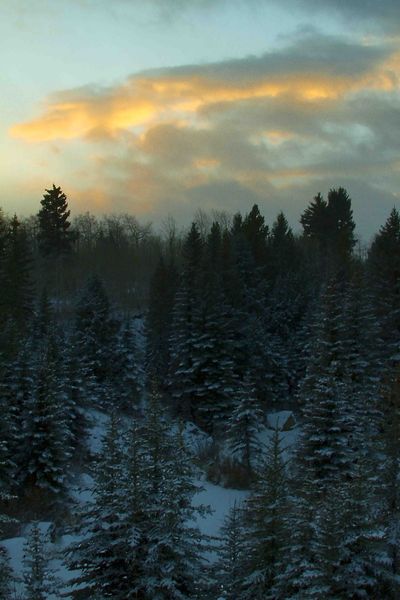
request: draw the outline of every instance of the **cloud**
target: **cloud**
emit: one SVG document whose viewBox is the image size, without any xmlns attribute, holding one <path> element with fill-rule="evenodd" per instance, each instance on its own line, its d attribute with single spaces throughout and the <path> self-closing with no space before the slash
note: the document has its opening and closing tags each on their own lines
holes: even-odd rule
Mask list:
<svg viewBox="0 0 400 600">
<path fill-rule="evenodd" d="M 88 149 L 80 170 L 85 183 L 75 188 L 75 197 L 97 209 L 129 210 L 150 215 L 162 215 L 174 210 L 187 216 L 200 206 L 236 210 L 250 202 L 258 202 L 269 213 L 278 211 L 281 204 L 295 222 L 307 199 L 320 190 L 345 183 L 357 190 L 363 190 L 370 199 L 380 189 L 385 201 L 393 197 L 400 184 L 398 124 L 400 108 L 399 99 L 400 52 L 395 43 L 370 44 L 311 32 L 283 48 L 262 55 L 204 65 L 191 65 L 147 71 L 128 77 L 122 84 L 106 87 L 87 86 L 55 93 L 46 101 L 41 116 L 12 127 L 11 135 L 26 142 L 57 143 L 57 148 L 77 144 Z"/>
<path fill-rule="evenodd" d="M 206 65 L 198 65 L 147 72 L 132 76 L 121 85 L 107 88 L 86 87 L 55 93 L 46 101 L 42 115 L 27 122 L 15 125 L 11 131 L 11 135 L 30 141 L 44 141 L 85 137 L 112 136 L 123 130 L 133 130 L 156 122 L 174 119 L 194 119 L 214 104 L 231 103 L 246 100 L 290 97 L 294 99 L 313 102 L 337 98 L 366 89 L 391 91 L 397 86 L 400 65 L 395 60 L 390 47 L 359 45 L 335 38 L 312 35 L 283 50 L 267 53 L 260 57 L 251 57 Z"/>
</svg>

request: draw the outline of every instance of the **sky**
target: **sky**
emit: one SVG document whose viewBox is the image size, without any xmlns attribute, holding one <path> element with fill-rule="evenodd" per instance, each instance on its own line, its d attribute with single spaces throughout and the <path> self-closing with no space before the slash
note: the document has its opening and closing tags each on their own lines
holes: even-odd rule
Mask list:
<svg viewBox="0 0 400 600">
<path fill-rule="evenodd" d="M 359 239 L 368 240 L 385 221 L 391 208 L 400 202 L 400 1 L 392 0 L 154 0 L 0 0 L 1 67 L 0 72 L 0 204 L 6 212 L 27 215 L 37 212 L 45 189 L 59 184 L 67 195 L 72 213 L 127 212 L 157 224 L 171 214 L 181 224 L 187 223 L 198 209 L 246 213 L 256 202 L 270 224 L 282 209 L 296 231 L 302 211 L 319 191 L 326 196 L 330 188 L 344 186 L 352 198 Z"/>
</svg>

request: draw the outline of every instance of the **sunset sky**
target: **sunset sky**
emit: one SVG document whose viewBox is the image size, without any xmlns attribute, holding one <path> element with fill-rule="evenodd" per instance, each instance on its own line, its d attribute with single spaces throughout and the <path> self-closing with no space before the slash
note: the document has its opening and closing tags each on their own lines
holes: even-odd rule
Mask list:
<svg viewBox="0 0 400 600">
<path fill-rule="evenodd" d="M 246 212 L 256 201 L 270 222 L 282 208 L 295 228 L 307 202 L 319 191 L 326 195 L 330 187 L 345 186 L 351 195 L 359 234 L 365 241 L 384 222 L 390 209 L 400 201 L 400 4 L 398 0 L 82 0 L 0 0 L 1 71 L 0 120 L 0 204 L 7 212 L 27 215 L 37 211 L 44 189 L 54 183 L 67 192 L 72 212 L 129 212 L 156 223 L 169 214 L 186 224 L 197 208 Z"/>
</svg>

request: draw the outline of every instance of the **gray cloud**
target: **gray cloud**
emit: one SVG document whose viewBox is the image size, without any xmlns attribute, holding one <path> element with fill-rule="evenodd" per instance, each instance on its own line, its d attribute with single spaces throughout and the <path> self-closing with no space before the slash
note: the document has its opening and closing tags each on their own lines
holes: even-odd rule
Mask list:
<svg viewBox="0 0 400 600">
<path fill-rule="evenodd" d="M 84 190 L 74 189 L 74 196 L 85 205 L 99 193 L 105 197 L 113 210 L 127 210 L 153 216 L 174 212 L 186 219 L 199 207 L 246 211 L 254 201 L 261 205 L 270 222 L 282 207 L 295 227 L 306 203 L 319 191 L 326 193 L 330 187 L 345 185 L 352 196 L 362 235 L 366 237 L 383 222 L 400 186 L 400 173 L 398 125 L 400 115 L 398 49 L 392 44 L 366 45 L 361 42 L 310 32 L 286 47 L 263 55 L 211 64 L 152 70 L 133 75 L 120 85 L 102 88 L 91 86 L 59 92 L 50 98 L 45 114 L 29 123 L 20 125 L 17 133 L 29 140 L 77 139 L 96 148 L 95 157 L 89 156 L 81 170 L 91 175 Z"/>
</svg>

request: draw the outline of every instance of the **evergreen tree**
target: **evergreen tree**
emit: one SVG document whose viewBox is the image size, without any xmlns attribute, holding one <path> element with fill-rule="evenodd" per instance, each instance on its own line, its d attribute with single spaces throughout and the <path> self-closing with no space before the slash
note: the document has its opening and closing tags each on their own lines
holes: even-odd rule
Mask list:
<svg viewBox="0 0 400 600">
<path fill-rule="evenodd" d="M 254 388 L 247 377 L 240 387 L 237 396 L 237 403 L 229 420 L 228 431 L 228 444 L 234 456 L 245 465 L 248 472 L 252 473 L 256 460 L 260 453 L 261 447 L 258 436 L 262 426 L 264 414 L 259 407 Z"/>
<path fill-rule="evenodd" d="M 84 382 L 82 370 L 80 367 L 80 357 L 76 355 L 74 346 L 71 339 L 68 339 L 65 352 L 63 354 L 63 367 L 61 375 L 63 378 L 63 387 L 65 394 L 65 408 L 67 421 L 67 425 L 70 437 L 73 456 L 81 460 L 86 456 L 86 440 L 88 425 L 88 420 L 85 411 L 88 405 L 88 401 L 86 394 L 89 387 L 88 382 Z"/>
<path fill-rule="evenodd" d="M 23 580 L 25 588 L 25 593 L 24 598 L 27 600 L 46 600 L 51 595 L 60 591 L 61 582 L 57 580 L 53 572 L 49 566 L 49 557 L 47 547 L 47 538 L 42 533 L 37 523 L 33 523 L 30 528 L 29 534 L 25 544 L 23 562 L 24 567 L 23 574 Z"/>
<path fill-rule="evenodd" d="M 380 521 L 385 533 L 387 548 L 387 576 L 389 583 L 386 597 L 395 598 L 400 594 L 399 584 L 400 577 L 400 493 L 399 489 L 400 471 L 400 383 L 399 368 L 397 367 L 392 374 L 383 391 L 385 397 L 381 417 L 381 439 L 378 447 L 384 457 L 381 461 L 378 478 L 380 505 Z"/>
<path fill-rule="evenodd" d="M 32 313 L 31 308 L 33 297 L 31 274 L 32 264 L 32 259 L 26 233 L 15 214 L 10 223 L 6 238 L 5 237 L 1 276 L 2 282 L 3 292 L 0 296 L 0 310 L 4 317 L 11 319 L 18 327 L 20 332 L 25 332 L 27 330 L 30 319 Z"/>
<path fill-rule="evenodd" d="M 265 266 L 267 255 L 267 239 L 269 234 L 269 230 L 264 218 L 261 214 L 257 205 L 255 204 L 243 220 L 242 226 L 241 228 L 250 246 L 253 257 L 257 266 Z"/>
<path fill-rule="evenodd" d="M 155 598 L 162 600 L 181 600 L 200 597 L 202 590 L 206 583 L 203 563 L 201 556 L 205 549 L 205 538 L 195 523 L 196 516 L 206 514 L 207 508 L 201 505 L 193 506 L 193 497 L 200 489 L 194 482 L 194 470 L 183 440 L 182 430 L 172 437 L 162 414 L 157 397 L 153 395 L 142 434 L 147 460 L 146 471 L 149 490 L 147 507 L 146 556 L 143 566 L 143 574 L 138 587 L 143 589 L 145 598 L 149 600 Z"/>
<path fill-rule="evenodd" d="M 385 224 L 375 237 L 370 249 L 368 260 L 368 264 L 376 311 L 380 324 L 380 334 L 383 344 L 383 359 L 385 360 L 387 372 L 390 372 L 391 368 L 400 355 L 399 339 L 400 335 L 400 216 L 395 207 L 391 212 Z"/>
<path fill-rule="evenodd" d="M 95 482 L 93 490 L 94 502 L 88 504 L 83 521 L 84 540 L 68 549 L 70 567 L 82 569 L 82 574 L 74 582 L 83 584 L 91 597 L 136 598 L 149 600 L 153 598 L 171 599 L 198 598 L 203 580 L 200 552 L 203 548 L 203 538 L 194 523 L 194 517 L 198 514 L 204 514 L 204 507 L 193 507 L 192 499 L 198 488 L 193 482 L 193 470 L 181 436 L 174 437 L 156 398 L 152 398 L 142 426 L 135 425 L 129 434 L 129 442 L 126 453 L 122 448 L 120 432 L 113 416 L 108 428 L 99 462 L 95 472 Z"/>
<path fill-rule="evenodd" d="M 166 263 L 164 258 L 161 255 L 158 264 L 154 272 L 150 283 L 149 296 L 149 305 L 146 323 L 147 336 L 146 357 L 146 362 L 150 380 L 162 388 L 165 386 L 170 360 L 170 353 L 169 340 L 171 333 L 172 315 L 175 295 L 178 283 L 178 275 L 176 271 L 174 263 Z"/>
<path fill-rule="evenodd" d="M 33 325 L 33 339 L 36 349 L 43 347 L 46 344 L 51 332 L 55 329 L 53 309 L 49 299 L 47 289 L 43 288 L 39 299 L 34 318 Z"/>
<path fill-rule="evenodd" d="M 13 596 L 14 585 L 15 581 L 15 577 L 12 568 L 11 569 L 8 553 L 4 547 L 0 546 L 0 600 L 10 600 Z"/>
<path fill-rule="evenodd" d="M 82 373 L 82 380 L 86 382 L 86 396 L 89 401 L 95 401 L 99 397 L 100 401 L 113 402 L 112 393 L 112 387 L 115 365 L 118 364 L 117 343 L 118 324 L 112 315 L 111 306 L 102 282 L 95 276 L 89 280 L 77 305 L 76 314 L 74 343 L 75 349 L 80 358 L 80 366 Z"/>
<path fill-rule="evenodd" d="M 356 242 L 354 234 L 355 224 L 353 218 L 353 213 L 351 207 L 351 200 L 347 192 L 343 187 L 329 190 L 328 196 L 327 213 L 329 222 L 330 234 L 330 242 L 335 253 L 341 263 L 345 262 L 350 256 Z"/>
<path fill-rule="evenodd" d="M 243 508 L 235 502 L 229 511 L 220 530 L 220 535 L 219 558 L 216 566 L 217 584 L 218 589 L 217 593 L 217 597 L 226 600 L 237 600 L 239 592 L 243 582 L 244 542 Z"/>
<path fill-rule="evenodd" d="M 183 249 L 183 256 L 184 264 L 180 284 L 177 291 L 173 313 L 172 327 L 170 341 L 170 365 L 168 386 L 177 412 L 187 418 L 194 418 L 195 408 L 195 402 L 194 398 L 198 379 L 197 371 L 198 357 L 197 343 L 201 332 L 200 328 L 201 324 L 199 294 L 199 274 L 201 258 L 203 253 L 203 244 L 196 225 L 192 224 L 191 229 L 186 238 Z"/>
<path fill-rule="evenodd" d="M 73 236 L 70 230 L 70 210 L 68 210 L 68 204 L 66 195 L 62 192 L 61 188 L 53 185 L 52 189 L 47 190 L 41 201 L 42 207 L 38 214 L 39 229 L 38 238 L 40 251 L 44 257 L 48 257 L 59 258 L 69 254 L 72 249 Z"/>
<path fill-rule="evenodd" d="M 387 548 L 388 534 L 379 521 L 379 511 L 377 503 L 378 494 L 376 473 L 378 469 L 375 457 L 360 456 L 354 469 L 352 478 L 345 483 L 346 502 L 345 513 L 345 531 L 343 536 L 344 546 L 344 558 L 341 570 L 342 587 L 346 592 L 347 597 L 358 598 L 387 597 L 388 583 L 392 590 L 397 590 L 393 597 L 398 594 L 398 583 L 392 573 L 388 573 L 388 563 L 389 553 Z"/>
<path fill-rule="evenodd" d="M 319 193 L 302 214 L 300 221 L 303 227 L 304 236 L 315 244 L 324 259 L 328 261 L 325 265 L 334 269 L 343 269 L 351 255 L 355 242 L 354 232 L 355 226 L 352 213 L 350 197 L 344 188 L 340 187 L 336 189 L 331 189 L 328 194 L 328 202 Z"/>
<path fill-rule="evenodd" d="M 81 531 L 84 535 L 83 541 L 71 545 L 67 550 L 69 568 L 81 570 L 81 575 L 75 578 L 71 583 L 83 585 L 88 597 L 116 598 L 127 599 L 132 582 L 129 578 L 129 566 L 130 549 L 129 540 L 125 527 L 125 503 L 130 500 L 126 495 L 126 488 L 124 484 L 124 457 L 121 445 L 120 426 L 114 413 L 109 422 L 103 441 L 101 453 L 96 462 L 94 474 L 94 485 L 92 491 L 93 501 L 87 503 L 83 510 Z"/>
<path fill-rule="evenodd" d="M 66 408 L 66 395 L 60 375 L 60 363 L 55 340 L 51 340 L 41 355 L 37 368 L 32 396 L 28 410 L 25 435 L 25 439 L 30 451 L 26 464 L 22 466 L 20 478 L 24 484 L 58 495 L 66 490 L 67 466 L 71 456 L 71 436 L 68 426 L 68 416 Z"/>
<path fill-rule="evenodd" d="M 294 270 L 298 262 L 298 258 L 296 254 L 295 240 L 293 233 L 283 212 L 280 212 L 272 226 L 271 233 L 269 240 L 269 249 L 270 259 L 268 267 L 270 277 L 274 282 L 279 274 L 290 272 Z"/>
<path fill-rule="evenodd" d="M 285 561 L 285 547 L 287 546 L 289 533 L 288 526 L 289 498 L 287 478 L 278 429 L 276 429 L 268 448 L 264 463 L 258 471 L 255 485 L 245 507 L 244 521 L 245 525 L 245 536 L 243 556 L 244 565 L 243 569 L 244 575 L 242 583 L 242 590 L 237 597 L 250 600 L 275 598 L 274 589 L 278 581 L 278 575 L 282 572 Z"/>
<path fill-rule="evenodd" d="M 116 352 L 118 359 L 118 366 L 115 370 L 115 386 L 117 393 L 119 406 L 124 410 L 132 411 L 133 409 L 138 407 L 141 397 L 144 379 L 142 369 L 140 352 L 131 324 L 127 322 L 120 333 L 118 337 Z"/>
</svg>

